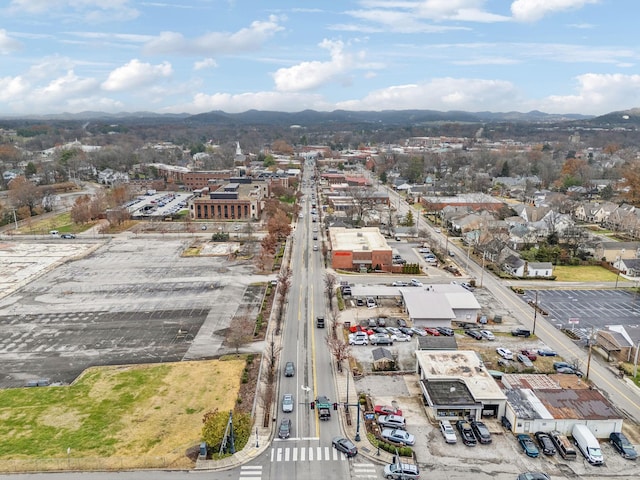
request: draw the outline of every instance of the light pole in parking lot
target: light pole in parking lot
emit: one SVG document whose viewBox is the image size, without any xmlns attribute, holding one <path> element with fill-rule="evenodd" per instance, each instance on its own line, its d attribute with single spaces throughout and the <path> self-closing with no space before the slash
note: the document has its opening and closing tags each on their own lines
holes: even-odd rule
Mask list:
<svg viewBox="0 0 640 480">
<path fill-rule="evenodd" d="M 535 335 L 536 323 L 537 319 L 538 303 L 538 290 L 536 290 L 534 308 L 534 315 L 533 324 L 532 335 Z"/>
</svg>

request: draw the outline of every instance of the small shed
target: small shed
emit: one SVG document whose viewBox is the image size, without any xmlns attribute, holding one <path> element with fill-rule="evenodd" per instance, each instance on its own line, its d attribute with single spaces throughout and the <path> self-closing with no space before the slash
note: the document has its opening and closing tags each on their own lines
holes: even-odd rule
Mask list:
<svg viewBox="0 0 640 480">
<path fill-rule="evenodd" d="M 391 351 L 385 348 L 379 347 L 372 350 L 373 362 L 373 369 L 377 371 L 386 371 L 395 370 L 396 365 L 396 361 Z"/>
</svg>

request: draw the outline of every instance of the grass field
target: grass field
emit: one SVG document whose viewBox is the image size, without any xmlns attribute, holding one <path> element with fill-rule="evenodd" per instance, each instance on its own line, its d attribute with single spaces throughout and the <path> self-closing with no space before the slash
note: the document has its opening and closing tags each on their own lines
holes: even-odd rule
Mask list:
<svg viewBox="0 0 640 480">
<path fill-rule="evenodd" d="M 611 282 L 616 280 L 617 274 L 599 266 L 555 266 L 553 272 L 556 277 L 556 281 L 573 282 L 596 282 L 600 281 Z"/>
<path fill-rule="evenodd" d="M 186 449 L 200 443 L 203 413 L 214 408 L 224 411 L 233 409 L 238 395 L 245 357 L 235 358 L 220 360 L 166 364 L 91 368 L 71 386 L 8 389 L 0 392 L 0 470 L 25 470 L 37 458 L 39 469 L 48 470 L 46 459 L 53 459 L 51 465 L 60 465 L 60 460 L 71 462 L 79 468 L 89 468 L 100 458 L 100 468 L 139 468 L 159 464 L 164 467 L 187 468 L 193 466 L 185 455 Z"/>
</svg>

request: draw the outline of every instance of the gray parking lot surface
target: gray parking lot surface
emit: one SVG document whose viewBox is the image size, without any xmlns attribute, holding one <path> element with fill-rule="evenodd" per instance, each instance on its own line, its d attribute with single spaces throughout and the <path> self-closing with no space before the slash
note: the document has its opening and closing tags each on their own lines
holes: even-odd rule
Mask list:
<svg viewBox="0 0 640 480">
<path fill-rule="evenodd" d="M 0 376 L 0 388 L 23 386 L 31 380 L 46 378 L 53 382 L 70 383 L 87 367 L 95 365 L 115 365 L 213 358 L 230 350 L 224 345 L 224 337 L 233 318 L 259 308 L 263 289 L 257 283 L 267 281 L 264 277 L 253 276 L 253 266 L 246 262 L 230 260 L 227 256 L 182 257 L 181 253 L 190 243 L 181 238 L 142 237 L 122 237 L 111 240 L 83 258 L 71 257 L 67 261 L 30 282 L 0 300 L 0 327 L 4 333 L 0 341 L 0 360 L 3 366 Z"/>
<path fill-rule="evenodd" d="M 629 326 L 636 325 L 640 326 L 640 295 L 621 289 L 614 290 L 537 290 L 538 303 L 542 309 L 548 313 L 546 319 L 551 323 L 560 328 L 603 328 L 607 325 L 622 325 Z M 529 302 L 535 302 L 536 296 L 536 290 L 526 290 L 522 300 Z M 578 323 L 570 323 L 571 319 Z"/>
</svg>

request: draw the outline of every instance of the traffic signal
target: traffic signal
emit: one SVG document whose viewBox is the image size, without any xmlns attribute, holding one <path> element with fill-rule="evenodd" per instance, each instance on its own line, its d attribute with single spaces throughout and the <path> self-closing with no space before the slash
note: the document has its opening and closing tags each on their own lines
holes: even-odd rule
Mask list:
<svg viewBox="0 0 640 480">
<path fill-rule="evenodd" d="M 338 408 L 338 403 L 334 402 L 333 405 L 333 410 L 337 410 Z"/>
<path fill-rule="evenodd" d="M 310 404 L 311 411 L 312 410 L 316 409 L 315 408 L 315 403 L 313 400 Z"/>
</svg>

